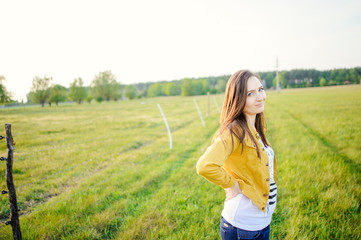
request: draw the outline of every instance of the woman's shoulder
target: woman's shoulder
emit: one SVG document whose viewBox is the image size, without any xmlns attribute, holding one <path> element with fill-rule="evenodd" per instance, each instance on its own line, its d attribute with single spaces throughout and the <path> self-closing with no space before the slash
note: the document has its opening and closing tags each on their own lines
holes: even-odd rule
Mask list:
<svg viewBox="0 0 361 240">
<path fill-rule="evenodd" d="M 238 147 L 238 146 L 240 143 L 240 139 L 242 139 L 243 134 L 244 130 L 239 126 L 227 126 L 226 128 L 222 129 L 218 129 L 213 139 L 213 142 L 217 141 L 221 141 L 227 145 L 232 145 L 232 142 L 234 147 Z"/>
</svg>

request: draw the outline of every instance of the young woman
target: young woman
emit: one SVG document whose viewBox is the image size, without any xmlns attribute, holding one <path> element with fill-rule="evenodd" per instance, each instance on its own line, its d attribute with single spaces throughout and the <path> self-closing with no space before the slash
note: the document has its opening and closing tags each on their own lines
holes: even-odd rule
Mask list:
<svg viewBox="0 0 361 240">
<path fill-rule="evenodd" d="M 197 162 L 197 172 L 211 182 L 225 189 L 226 195 L 220 226 L 220 232 L 222 240 L 237 239 L 269 239 L 270 224 L 276 205 L 277 188 L 276 183 L 276 164 L 274 154 L 265 136 L 264 116 L 263 114 L 266 95 L 259 76 L 245 70 L 241 70 L 232 75 L 227 83 L 224 102 L 220 119 L 221 126 L 216 133 L 211 145 Z"/>
</svg>

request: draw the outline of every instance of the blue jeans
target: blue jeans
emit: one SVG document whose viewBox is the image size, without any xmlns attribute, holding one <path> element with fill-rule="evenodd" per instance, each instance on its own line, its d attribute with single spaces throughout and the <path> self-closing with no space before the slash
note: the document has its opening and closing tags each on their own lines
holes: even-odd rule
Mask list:
<svg viewBox="0 0 361 240">
<path fill-rule="evenodd" d="M 268 226 L 265 228 L 261 230 L 255 231 L 249 231 L 238 228 L 233 226 L 222 217 L 221 219 L 220 226 L 220 231 L 221 239 L 224 240 L 243 240 L 241 239 L 247 240 L 251 240 L 249 239 L 256 240 L 269 240 L 270 226 Z"/>
</svg>

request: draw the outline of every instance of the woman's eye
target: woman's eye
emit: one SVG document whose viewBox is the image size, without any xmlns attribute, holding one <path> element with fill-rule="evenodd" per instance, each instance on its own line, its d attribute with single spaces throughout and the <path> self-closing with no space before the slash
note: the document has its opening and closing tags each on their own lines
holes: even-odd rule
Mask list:
<svg viewBox="0 0 361 240">
<path fill-rule="evenodd" d="M 262 86 L 259 90 L 260 92 L 265 90 L 264 89 Z"/>
<path fill-rule="evenodd" d="M 248 96 L 252 96 L 254 94 L 251 92 L 246 95 Z"/>
</svg>

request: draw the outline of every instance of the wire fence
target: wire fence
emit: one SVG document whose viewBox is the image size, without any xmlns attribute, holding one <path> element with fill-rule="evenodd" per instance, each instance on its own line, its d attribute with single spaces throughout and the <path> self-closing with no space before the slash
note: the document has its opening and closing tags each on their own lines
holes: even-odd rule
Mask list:
<svg viewBox="0 0 361 240">
<path fill-rule="evenodd" d="M 99 162 L 99 159 L 97 159 L 97 156 L 93 156 L 93 158 L 87 160 L 77 164 L 73 164 L 73 165 L 69 167 L 53 173 L 49 175 L 37 180 L 24 185 L 22 185 L 16 188 L 18 190 L 31 185 L 34 185 L 50 178 L 72 170 L 73 169 L 80 166 L 87 165 L 88 163 L 95 162 Z M 134 146 L 131 142 L 127 148 L 115 154 L 117 155 L 123 154 L 129 151 L 134 150 Z M 103 140 L 113 137 L 108 135 L 102 138 L 96 138 L 86 142 L 103 142 Z M 188 121 L 186 123 L 187 126 L 189 123 L 197 120 L 197 117 L 193 117 Z M 85 142 L 72 145 L 74 144 L 68 144 L 67 146 L 77 147 L 77 145 L 84 144 L 84 143 Z M 55 149 L 64 149 L 65 145 L 60 147 L 52 148 L 52 150 Z M 110 155 L 108 154 L 114 153 L 110 151 L 105 154 L 106 155 Z M 148 145 L 149 144 L 143 144 L 141 147 Z M 113 136 L 117 136 L 117 134 L 113 134 Z M 177 129 L 176 128 L 172 131 L 176 131 Z M 180 115 L 173 115 L 175 117 Z M 101 154 L 99 153 L 98 157 Z M 189 112 L 184 112 L 187 113 Z"/>
<path fill-rule="evenodd" d="M 99 161 L 99 159 L 93 158 L 87 160 L 56 172 L 32 182 L 20 186 L 15 189 L 19 190 L 37 184 L 45 180 L 58 176 L 63 173 L 73 170 L 80 166 L 87 165 L 91 162 L 105 162 L 103 165 L 99 164 L 95 166 L 95 170 L 86 172 L 87 174 L 82 175 L 81 179 L 88 179 L 92 177 L 96 171 L 100 168 L 104 169 L 112 166 L 115 164 L 123 163 L 116 157 L 130 151 L 135 151 L 140 150 L 144 147 L 154 144 L 155 141 L 151 141 L 136 148 L 132 147 L 128 148 L 116 153 L 109 151 L 100 155 L 106 156 L 103 161 Z M 127 168 L 126 167 L 123 171 L 108 177 L 107 178 L 80 191 L 78 191 L 70 195 L 67 195 L 68 199 L 61 199 L 62 194 L 57 194 L 47 200 L 47 202 L 42 202 L 41 205 L 29 210 L 25 209 L 19 216 L 23 217 L 32 213 L 39 212 L 45 209 L 73 198 L 83 193 L 94 191 L 95 188 L 112 180 L 116 177 L 126 172 Z M 197 111 L 191 110 L 175 114 L 167 113 L 166 115 L 168 119 L 173 118 L 178 118 L 179 116 L 193 113 L 188 121 L 187 121 L 178 128 L 173 127 L 172 133 L 180 130 L 199 120 L 200 117 L 203 126 L 205 126 L 200 110 L 194 98 L 194 101 Z M 31 152 L 20 152 L 24 155 L 35 153 L 43 152 L 51 150 L 62 149 L 66 147 L 74 146 L 74 144 L 63 144 L 63 145 L 48 148 Z M 110 137 L 106 135 L 99 138 L 95 138 L 77 143 L 75 145 L 84 145 L 84 143 L 99 142 L 99 140 L 104 140 Z M 0 222 L 0 230 L 9 224 L 3 218 Z M 216 100 L 214 97 L 214 102 L 219 113 L 219 108 Z M 150 155 L 142 160 L 143 162 L 154 156 Z M 73 185 L 73 189 L 77 189 L 80 185 Z M 51 201 L 55 197 L 59 198 L 57 200 Z M 133 127 L 138 128 L 136 123 Z M 195 116 L 198 111 L 199 116 Z M 160 120 L 163 116 L 159 116 Z M 116 136 L 116 132 L 112 135 Z M 86 171 L 91 169 L 84 169 Z M 130 129 L 134 128 L 128 127 Z M 0 135 L 0 140 L 2 139 Z"/>
</svg>

